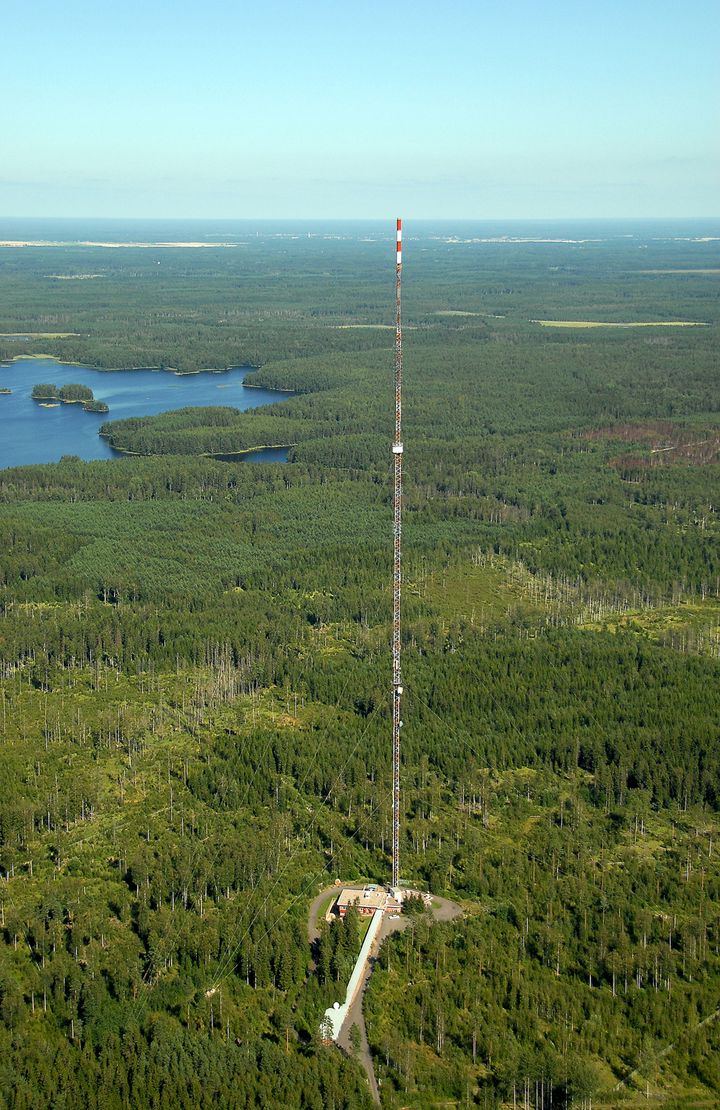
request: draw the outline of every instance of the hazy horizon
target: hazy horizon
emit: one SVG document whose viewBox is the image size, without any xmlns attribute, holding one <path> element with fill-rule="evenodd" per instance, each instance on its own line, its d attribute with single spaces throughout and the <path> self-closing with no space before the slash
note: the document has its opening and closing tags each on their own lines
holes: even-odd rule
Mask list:
<svg viewBox="0 0 720 1110">
<path fill-rule="evenodd" d="M 0 221 L 36 223 L 53 222 L 81 223 L 172 223 L 231 223 L 235 224 L 294 223 L 321 224 L 325 223 L 360 224 L 384 224 L 395 219 L 395 210 L 383 214 L 370 216 L 308 216 L 298 215 L 276 216 L 243 216 L 221 215 L 205 216 L 194 214 L 171 216 L 140 214 L 130 216 L 113 214 L 99 215 L 78 214 L 66 215 L 47 214 L 39 215 L 8 214 L 0 213 Z M 420 224 L 550 223 L 558 224 L 567 223 L 635 223 L 700 222 L 720 219 L 719 212 L 694 215 L 588 215 L 525 216 L 521 215 L 495 216 L 491 214 L 472 216 L 403 216 L 404 221 Z"/>
<path fill-rule="evenodd" d="M 188 0 L 129 0 L 120 10 L 71 0 L 60 6 L 39 0 L 29 6 L 9 0 L 4 13 L 4 98 L 0 110 L 6 159 L 0 175 L 0 210 L 10 216 L 189 218 L 306 219 L 376 218 L 384 212 L 402 212 L 407 219 L 693 218 L 717 209 L 720 174 L 716 112 L 720 9 L 708 0 L 690 0 L 681 10 L 667 0 L 610 1 L 598 9 L 558 0 L 541 9 L 529 0 L 508 6 L 452 0 L 441 10 L 427 1 L 397 3 L 391 13 L 372 0 L 359 11 L 323 2 L 308 7 L 272 0 L 261 9 L 211 0 L 201 10 Z"/>
</svg>

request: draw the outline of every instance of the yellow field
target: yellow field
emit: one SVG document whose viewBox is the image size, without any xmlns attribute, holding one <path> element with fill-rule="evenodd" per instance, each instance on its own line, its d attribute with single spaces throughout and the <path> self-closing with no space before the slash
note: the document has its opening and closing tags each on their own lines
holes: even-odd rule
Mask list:
<svg viewBox="0 0 720 1110">
<path fill-rule="evenodd" d="M 590 321 L 539 320 L 535 319 L 530 322 L 539 324 L 544 327 L 585 329 L 610 327 L 619 328 L 671 327 L 683 327 L 708 326 L 707 322 L 669 321 L 629 322 Z"/>
<path fill-rule="evenodd" d="M 434 314 L 439 316 L 458 317 L 485 317 L 495 319 L 506 319 L 505 315 L 487 312 L 459 310 L 437 310 Z"/>
<path fill-rule="evenodd" d="M 643 274 L 678 274 L 691 275 L 695 274 L 704 275 L 716 275 L 720 274 L 720 268 L 689 268 L 681 269 L 678 268 L 674 269 L 654 269 L 634 271 L 629 272 Z"/>
<path fill-rule="evenodd" d="M 69 274 L 65 275 L 61 274 L 55 274 L 47 275 L 52 279 L 60 281 L 81 281 L 98 279 L 103 277 L 103 274 L 95 273 L 80 273 L 78 274 Z"/>
<path fill-rule="evenodd" d="M 145 249 L 154 248 L 207 248 L 212 249 L 239 246 L 243 245 L 227 242 L 208 243 L 202 242 L 123 242 L 101 241 L 70 241 L 26 240 L 0 240 L 0 248 L 49 247 L 65 247 L 70 246 L 112 248 L 141 248 Z"/>
<path fill-rule="evenodd" d="M 0 332 L 0 337 L 19 338 L 36 338 L 51 339 L 78 336 L 80 333 L 41 332 Z"/>
</svg>

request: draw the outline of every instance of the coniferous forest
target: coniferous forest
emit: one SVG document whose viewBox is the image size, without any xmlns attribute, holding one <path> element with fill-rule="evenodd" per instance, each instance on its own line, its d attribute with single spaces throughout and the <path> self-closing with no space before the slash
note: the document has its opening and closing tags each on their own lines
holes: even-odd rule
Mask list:
<svg viewBox="0 0 720 1110">
<path fill-rule="evenodd" d="M 322 1042 L 322 1011 L 343 993 L 360 943 L 354 914 L 308 943 L 308 904 L 336 879 L 387 881 L 391 832 L 390 681 L 391 464 L 394 277 L 392 228 L 339 224 L 328 233 L 252 232 L 227 249 L 58 247 L 0 248 L 0 359 L 35 353 L 106 369 L 250 367 L 245 383 L 290 390 L 285 401 L 251 410 L 197 407 L 102 425 L 121 458 L 59 463 L 0 470 L 0 1104 L 15 1108 L 359 1108 L 373 1105 L 359 1057 Z M 407 233 L 404 283 L 405 429 L 402 878 L 460 904 L 462 916 L 439 924 L 420 914 L 382 946 L 365 998 L 367 1036 L 383 1107 L 715 1107 L 720 1099 L 720 298 L 720 245 L 712 229 L 646 223 L 499 236 L 477 228 L 419 225 Z M 288 446 L 287 463 L 253 464 L 237 453 L 265 444 Z"/>
</svg>

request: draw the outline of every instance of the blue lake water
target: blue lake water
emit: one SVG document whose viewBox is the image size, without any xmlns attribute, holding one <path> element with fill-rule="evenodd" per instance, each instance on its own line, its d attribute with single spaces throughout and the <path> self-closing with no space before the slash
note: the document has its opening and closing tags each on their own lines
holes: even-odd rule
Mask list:
<svg viewBox="0 0 720 1110">
<path fill-rule="evenodd" d="M 165 371 L 133 370 L 102 371 L 60 363 L 49 359 L 23 358 L 11 363 L 0 364 L 0 389 L 11 389 L 11 394 L 0 394 L 0 468 L 57 461 L 64 455 L 76 455 L 86 460 L 122 457 L 97 433 L 104 421 L 153 414 L 182 407 L 227 405 L 243 410 L 287 399 L 288 393 L 243 386 L 248 367 L 188 375 L 176 375 Z M 53 383 L 59 387 L 72 382 L 90 386 L 96 399 L 107 403 L 109 414 L 88 413 L 79 404 L 61 404 L 57 407 L 44 408 L 31 398 L 32 387 L 39 383 Z M 287 449 L 273 448 L 260 450 L 240 457 L 252 461 L 285 461 Z"/>
</svg>

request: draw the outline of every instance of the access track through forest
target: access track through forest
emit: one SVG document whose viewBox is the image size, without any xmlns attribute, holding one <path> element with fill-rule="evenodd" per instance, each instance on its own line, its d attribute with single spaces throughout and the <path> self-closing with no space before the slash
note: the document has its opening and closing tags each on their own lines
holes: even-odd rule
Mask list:
<svg viewBox="0 0 720 1110">
<path fill-rule="evenodd" d="M 375 1103 L 380 1106 L 380 1093 L 374 1071 L 363 1011 L 364 995 L 383 944 L 387 938 L 396 933 L 403 931 L 418 918 L 410 915 L 385 915 L 375 941 L 364 957 L 365 965 L 360 983 L 351 1001 L 336 1041 L 338 1047 L 349 1056 L 358 1060 L 366 1073 L 371 1094 Z M 330 886 L 320 891 L 313 900 L 309 908 L 307 929 L 309 942 L 314 955 L 316 946 L 320 937 L 319 918 L 322 909 L 327 907 L 333 894 L 340 893 L 338 886 Z M 434 922 L 444 922 L 454 920 L 462 914 L 462 908 L 456 903 L 443 897 L 433 896 L 430 913 Z M 359 1033 L 359 1042 L 356 1048 L 351 1044 L 351 1031 L 355 1025 Z"/>
</svg>

